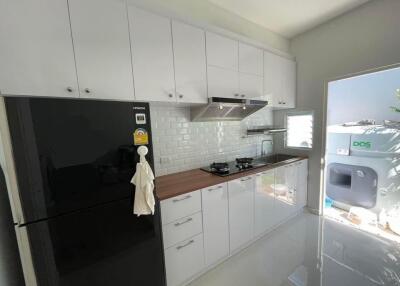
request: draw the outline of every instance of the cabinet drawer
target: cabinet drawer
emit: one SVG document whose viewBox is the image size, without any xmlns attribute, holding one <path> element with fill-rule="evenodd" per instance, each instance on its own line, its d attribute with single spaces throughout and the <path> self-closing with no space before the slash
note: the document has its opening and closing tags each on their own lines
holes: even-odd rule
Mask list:
<svg viewBox="0 0 400 286">
<path fill-rule="evenodd" d="M 165 200 L 161 202 L 161 209 L 162 225 L 167 224 L 195 213 L 201 211 L 201 199 L 200 190 L 178 196 Z"/>
<path fill-rule="evenodd" d="M 167 281 L 167 286 L 176 286 L 181 284 L 203 269 L 204 265 L 203 242 L 203 234 L 198 235 L 193 237 L 165 250 L 165 258 Z"/>
<path fill-rule="evenodd" d="M 201 211 L 197 213 L 177 220 L 171 223 L 167 224 L 163 226 L 163 236 L 164 248 L 167 248 L 190 237 L 194 236 L 202 232 L 202 216 Z"/>
</svg>

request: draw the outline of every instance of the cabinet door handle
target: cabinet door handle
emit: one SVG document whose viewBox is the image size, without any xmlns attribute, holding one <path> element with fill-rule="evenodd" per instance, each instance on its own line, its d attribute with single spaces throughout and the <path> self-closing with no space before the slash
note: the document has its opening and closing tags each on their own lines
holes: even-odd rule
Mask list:
<svg viewBox="0 0 400 286">
<path fill-rule="evenodd" d="M 89 88 L 85 88 L 84 91 L 84 92 L 88 94 L 92 92 L 91 91 Z"/>
<path fill-rule="evenodd" d="M 235 97 L 239 97 L 239 94 L 234 94 Z"/>
<path fill-rule="evenodd" d="M 176 227 L 177 227 L 192 221 L 193 219 L 194 218 L 190 218 L 186 219 L 186 220 L 182 222 L 178 222 L 173 225 Z"/>
<path fill-rule="evenodd" d="M 241 179 L 242 183 L 243 181 L 247 181 L 251 179 L 251 177 L 247 177 L 249 178 Z"/>
<path fill-rule="evenodd" d="M 247 95 L 244 94 L 242 94 L 241 97 L 243 98 Z"/>
<path fill-rule="evenodd" d="M 210 192 L 218 189 L 222 189 L 223 187 L 224 186 L 219 186 L 215 188 L 209 188 L 208 191 Z"/>
<path fill-rule="evenodd" d="M 67 87 L 66 90 L 70 93 L 74 92 L 73 91 L 73 88 L 71 87 Z"/>
<path fill-rule="evenodd" d="M 184 197 L 179 199 L 174 199 L 173 201 L 174 203 L 189 199 L 193 196 L 190 195 L 188 195 Z"/>
<path fill-rule="evenodd" d="M 191 244 L 194 243 L 194 240 L 191 240 L 186 243 L 186 244 L 178 246 L 175 248 L 178 250 L 182 249 L 182 248 L 186 247 Z"/>
<path fill-rule="evenodd" d="M 169 93 L 171 94 L 168 94 L 168 96 L 169 98 L 173 98 L 173 94 Z"/>
<path fill-rule="evenodd" d="M 181 95 L 180 93 L 179 98 L 182 99 L 183 97 L 182 93 Z"/>
</svg>

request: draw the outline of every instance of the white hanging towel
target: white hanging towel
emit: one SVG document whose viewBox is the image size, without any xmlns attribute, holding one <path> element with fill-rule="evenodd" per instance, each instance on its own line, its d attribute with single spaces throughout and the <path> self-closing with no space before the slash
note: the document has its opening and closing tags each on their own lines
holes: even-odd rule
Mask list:
<svg viewBox="0 0 400 286">
<path fill-rule="evenodd" d="M 146 160 L 145 157 L 148 151 L 147 147 L 143 146 L 140 146 L 137 151 L 140 156 L 140 162 L 136 166 L 136 172 L 130 182 L 136 186 L 135 198 L 134 199 L 133 213 L 137 215 L 137 216 L 154 214 L 154 209 L 155 201 L 153 193 L 154 187 L 154 182 L 153 184 L 154 176 L 153 172 L 150 166 Z"/>
</svg>

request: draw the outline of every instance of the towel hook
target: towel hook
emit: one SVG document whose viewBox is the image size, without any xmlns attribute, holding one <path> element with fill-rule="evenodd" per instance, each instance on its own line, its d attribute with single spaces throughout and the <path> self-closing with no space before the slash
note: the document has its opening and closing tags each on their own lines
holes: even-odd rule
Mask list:
<svg viewBox="0 0 400 286">
<path fill-rule="evenodd" d="M 138 146 L 137 153 L 141 156 L 145 156 L 148 152 L 148 148 L 145 146 L 140 146 L 139 148 Z"/>
</svg>

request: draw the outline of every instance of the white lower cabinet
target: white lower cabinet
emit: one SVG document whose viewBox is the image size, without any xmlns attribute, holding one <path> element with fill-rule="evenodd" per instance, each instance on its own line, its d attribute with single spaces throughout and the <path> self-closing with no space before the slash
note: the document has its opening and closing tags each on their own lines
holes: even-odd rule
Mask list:
<svg viewBox="0 0 400 286">
<path fill-rule="evenodd" d="M 275 203 L 274 208 L 275 208 L 277 224 L 283 221 L 290 216 L 292 211 L 293 201 L 293 197 L 290 193 L 290 183 L 288 180 L 287 175 L 288 173 L 287 166 L 283 166 L 275 169 L 275 182 L 274 187 Z"/>
<path fill-rule="evenodd" d="M 306 206 L 307 192 L 308 163 L 308 160 L 303 160 L 287 165 L 275 169 L 275 182 L 274 186 L 275 200 L 275 212 L 279 222 L 283 221 L 301 209 Z"/>
<path fill-rule="evenodd" d="M 200 211 L 198 213 L 179 219 L 173 222 L 163 226 L 163 237 L 164 247 L 167 248 L 186 239 L 188 237 L 198 234 L 202 232 L 202 215 Z"/>
<path fill-rule="evenodd" d="M 297 175 L 296 182 L 296 209 L 300 209 L 304 208 L 307 204 L 307 200 L 308 178 L 308 161 L 309 160 L 305 159 L 295 163 Z"/>
<path fill-rule="evenodd" d="M 249 176 L 228 182 L 229 213 L 229 223 L 230 245 L 230 251 L 233 252 L 252 240 L 254 235 L 254 176 Z"/>
<path fill-rule="evenodd" d="M 161 201 L 161 206 L 161 216 L 163 225 L 170 223 L 174 221 L 188 216 L 197 212 L 201 211 L 201 196 L 200 191 L 195 191 L 181 195 Z"/>
<path fill-rule="evenodd" d="M 228 256 L 229 254 L 229 229 L 228 206 L 228 197 L 227 184 L 226 183 L 206 188 L 202 190 L 203 225 L 204 239 L 204 247 L 205 265 L 209 266 Z"/>
<path fill-rule="evenodd" d="M 199 190 L 161 201 L 161 211 L 167 282 L 167 286 L 176 286 L 187 285 L 190 281 L 210 267 L 222 261 L 242 248 L 263 235 L 296 213 L 306 205 L 307 189 L 308 161 L 306 159 L 282 166 Z"/>
<path fill-rule="evenodd" d="M 287 187 L 288 187 L 286 196 L 286 200 L 290 208 L 289 207 L 289 212 L 288 216 L 290 216 L 297 211 L 297 194 L 296 196 L 297 190 L 296 192 L 297 185 L 296 187 L 297 179 L 297 168 L 295 164 L 291 164 L 289 165 L 284 166 L 285 178 L 286 183 Z"/>
<path fill-rule="evenodd" d="M 181 242 L 165 250 L 165 260 L 167 279 L 167 286 L 175 286 L 180 285 L 188 279 L 197 273 L 201 271 L 204 267 L 204 260 L 203 237 L 203 233 L 195 236 Z"/>
<path fill-rule="evenodd" d="M 255 217 L 255 237 L 259 236 L 263 234 L 273 227 L 276 223 L 276 214 L 275 205 L 274 190 L 275 170 L 269 170 L 255 175 L 255 211 L 254 209 Z"/>
</svg>

